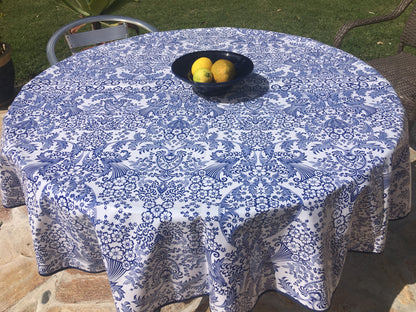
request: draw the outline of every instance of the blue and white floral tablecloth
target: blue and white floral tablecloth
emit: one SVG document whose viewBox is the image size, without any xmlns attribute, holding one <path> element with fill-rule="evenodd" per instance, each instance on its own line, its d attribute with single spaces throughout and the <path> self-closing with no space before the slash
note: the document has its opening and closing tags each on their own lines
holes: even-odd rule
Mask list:
<svg viewBox="0 0 416 312">
<path fill-rule="evenodd" d="M 274 32 L 231 28 L 184 30 L 147 34 L 89 49 L 52 66 L 24 86 L 5 117 L 2 133 L 1 185 L 4 207 L 27 204 L 40 275 L 46 275 L 71 267 L 93 272 L 107 271 L 118 311 L 151 311 L 169 303 L 209 294 L 211 312 L 245 312 L 251 310 L 260 295 L 268 290 L 278 290 L 311 309 L 323 310 L 329 307 L 332 294 L 339 281 L 347 251 L 382 252 L 385 243 L 388 220 L 409 214 L 409 161 L 407 123 L 403 108 L 389 83 L 365 63 L 342 51 L 309 39 Z M 169 68 L 175 59 L 188 52 L 211 49 L 232 51 L 248 56 L 254 62 L 254 73 L 224 96 L 205 98 L 194 93 L 190 86 L 175 77 Z"/>
</svg>

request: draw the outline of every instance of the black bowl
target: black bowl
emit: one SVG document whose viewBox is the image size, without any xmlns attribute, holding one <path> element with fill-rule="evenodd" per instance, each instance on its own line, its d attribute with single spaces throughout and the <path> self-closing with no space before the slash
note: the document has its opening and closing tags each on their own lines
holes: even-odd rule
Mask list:
<svg viewBox="0 0 416 312">
<path fill-rule="evenodd" d="M 181 56 L 173 62 L 171 69 L 175 76 L 184 81 L 192 85 L 195 92 L 200 94 L 209 96 L 223 94 L 235 84 L 239 82 L 249 75 L 252 71 L 254 66 L 250 59 L 242 55 L 233 52 L 221 51 L 197 51 Z M 227 59 L 233 63 L 236 71 L 235 79 L 226 82 L 218 83 L 197 83 L 192 80 L 191 68 L 194 61 L 203 56 L 210 58 L 213 63 L 219 59 Z"/>
</svg>

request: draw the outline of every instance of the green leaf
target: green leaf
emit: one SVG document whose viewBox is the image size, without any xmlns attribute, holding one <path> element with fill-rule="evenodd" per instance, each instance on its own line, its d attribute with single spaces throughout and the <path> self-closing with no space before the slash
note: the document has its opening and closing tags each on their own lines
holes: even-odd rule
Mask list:
<svg viewBox="0 0 416 312">
<path fill-rule="evenodd" d="M 107 6 L 103 11 L 102 14 L 110 14 L 116 10 L 121 8 L 122 7 L 127 3 L 133 1 L 131 0 L 111 0 Z M 137 0 L 133 0 L 135 1 Z"/>
<path fill-rule="evenodd" d="M 109 13 L 121 5 L 132 0 L 54 0 L 58 3 L 70 9 L 75 12 L 84 16 L 99 15 L 105 13 Z"/>
<path fill-rule="evenodd" d="M 80 14 L 84 16 L 87 16 L 91 15 L 88 9 L 88 5 L 81 3 L 79 2 L 81 1 L 73 0 L 56 0 L 56 2 L 62 6 L 66 7 L 78 14 Z"/>
<path fill-rule="evenodd" d="M 93 15 L 100 15 L 108 5 L 108 3 L 111 1 L 107 0 L 91 0 L 90 3 L 90 9 Z"/>
</svg>

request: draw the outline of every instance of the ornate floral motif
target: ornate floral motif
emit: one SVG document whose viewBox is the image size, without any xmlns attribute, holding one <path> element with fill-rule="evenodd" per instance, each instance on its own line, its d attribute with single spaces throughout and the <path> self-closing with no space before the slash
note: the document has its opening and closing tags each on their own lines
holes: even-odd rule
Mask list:
<svg viewBox="0 0 416 312">
<path fill-rule="evenodd" d="M 403 109 L 391 86 L 372 68 L 349 54 L 309 39 L 266 31 L 229 28 L 212 28 L 153 33 L 115 42 L 84 51 L 51 67 L 23 87 L 4 119 L 0 175 L 4 206 L 10 207 L 27 203 L 40 273 L 45 275 L 70 266 L 93 272 L 107 270 L 118 311 L 151 311 L 165 304 L 209 293 L 211 311 L 249 311 L 265 290 L 281 291 L 311 309 L 324 310 L 329 307 L 332 294 L 339 280 L 347 250 L 381 252 L 385 243 L 388 220 L 406 215 L 409 211 L 409 175 L 407 126 Z M 250 57 L 255 65 L 254 73 L 224 96 L 201 98 L 170 72 L 170 64 L 182 54 L 203 49 L 232 50 Z"/>
</svg>

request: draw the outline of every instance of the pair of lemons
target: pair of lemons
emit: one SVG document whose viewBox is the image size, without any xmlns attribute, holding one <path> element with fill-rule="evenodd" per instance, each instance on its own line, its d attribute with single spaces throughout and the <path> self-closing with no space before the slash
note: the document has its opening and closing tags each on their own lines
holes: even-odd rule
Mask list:
<svg viewBox="0 0 416 312">
<path fill-rule="evenodd" d="M 200 57 L 192 64 L 191 71 L 193 78 L 193 82 L 206 83 L 217 82 L 217 83 L 229 81 L 233 79 L 235 75 L 235 69 L 234 65 L 231 61 L 224 59 L 220 59 L 212 63 L 211 59 L 207 57 Z"/>
</svg>

